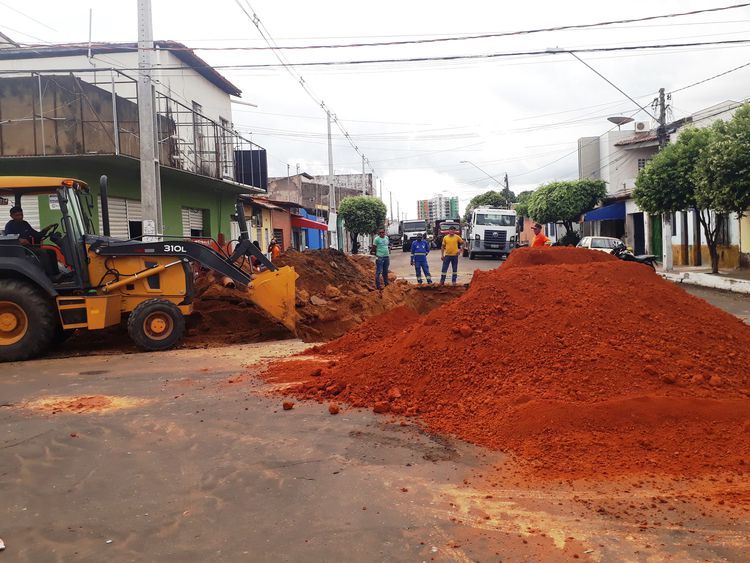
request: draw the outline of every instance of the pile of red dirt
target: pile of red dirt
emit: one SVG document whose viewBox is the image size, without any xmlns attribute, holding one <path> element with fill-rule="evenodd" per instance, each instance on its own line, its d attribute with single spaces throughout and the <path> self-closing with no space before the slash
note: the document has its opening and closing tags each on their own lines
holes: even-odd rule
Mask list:
<svg viewBox="0 0 750 563">
<path fill-rule="evenodd" d="M 403 280 L 396 279 L 391 273 L 391 284 L 381 292 L 376 290 L 374 283 L 375 266 L 371 257 L 360 255 L 348 255 L 333 249 L 300 252 L 289 249 L 279 257 L 278 266 L 293 266 L 299 275 L 296 284 L 298 321 L 297 328 L 299 338 L 309 342 L 320 342 L 340 337 L 369 318 L 399 306 L 407 306 L 421 313 L 427 312 L 457 297 L 465 291 L 465 287 L 436 287 L 430 290 L 420 290 Z"/>
<path fill-rule="evenodd" d="M 748 471 L 750 462 L 750 328 L 736 318 L 693 297 L 644 266 L 620 261 L 604 253 L 572 248 L 519 249 L 497 270 L 476 273 L 466 294 L 423 317 L 409 319 L 375 339 L 389 318 L 374 318 L 342 339 L 319 348 L 314 358 L 273 364 L 265 376 L 271 381 L 297 383 L 286 389 L 300 398 L 338 401 L 383 412 L 416 416 L 429 430 L 453 435 L 484 446 L 512 453 L 540 474 L 592 477 L 634 472 L 690 475 L 723 470 Z"/>
</svg>

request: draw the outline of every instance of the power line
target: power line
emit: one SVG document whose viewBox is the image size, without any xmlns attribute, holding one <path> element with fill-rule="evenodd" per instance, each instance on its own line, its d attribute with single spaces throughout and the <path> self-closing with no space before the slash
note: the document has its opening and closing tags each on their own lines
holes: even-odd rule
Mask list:
<svg viewBox="0 0 750 563">
<path fill-rule="evenodd" d="M 669 93 L 673 94 L 687 89 L 707 82 L 726 75 L 746 67 L 750 66 L 750 62 L 746 63 L 728 70 L 691 84 L 673 90 Z"/>
<path fill-rule="evenodd" d="M 535 28 L 523 30 L 469 35 L 458 35 L 443 37 L 395 41 L 365 42 L 319 45 L 305 45 L 254 47 L 203 47 L 198 50 L 248 50 L 252 51 L 259 50 L 300 50 L 371 47 L 409 45 L 414 44 L 425 44 L 504 37 L 535 34 L 540 33 L 593 28 L 621 24 L 635 23 L 654 20 L 688 16 L 712 12 L 718 12 L 750 6 L 750 2 L 720 7 L 634 18 L 615 20 L 584 24 L 575 24 L 543 28 Z"/>
<path fill-rule="evenodd" d="M 616 89 L 631 101 L 643 111 L 655 119 L 657 118 L 652 114 L 618 86 L 611 81 L 606 77 L 574 53 L 571 53 L 571 55 L 599 76 Z"/>
<path fill-rule="evenodd" d="M 306 88 L 304 80 L 292 67 L 342 66 L 393 63 L 469 60 L 475 60 L 540 55 L 547 55 L 631 51 L 671 49 L 727 45 L 743 46 L 750 43 L 750 39 L 729 40 L 651 44 L 614 46 L 609 47 L 573 48 L 551 48 L 522 51 L 511 51 L 491 53 L 397 58 L 329 61 L 314 61 L 291 63 L 284 62 L 279 56 L 280 63 L 254 64 L 212 65 L 190 65 L 194 68 L 233 69 L 245 69 L 286 68 L 301 80 L 302 85 Z M 159 70 L 183 70 L 183 66 L 163 66 L 155 68 Z M 134 68 L 126 70 L 138 70 Z"/>
<path fill-rule="evenodd" d="M 244 3 L 252 13 L 252 17 L 240 0 L 234 0 L 242 11 L 251 21 L 263 38 L 281 64 L 298 82 L 311 99 L 325 111 L 343 134 L 356 153 L 362 158 L 364 171 L 364 164 L 367 163 L 374 177 L 376 175 L 375 171 L 368 159 L 359 149 L 344 126 L 334 112 L 331 112 L 329 108 L 322 99 L 318 98 L 311 90 L 302 76 L 290 62 L 286 61 L 268 30 L 260 19 L 248 0 L 244 0 Z M 373 192 L 375 187 L 373 180 Z"/>
</svg>

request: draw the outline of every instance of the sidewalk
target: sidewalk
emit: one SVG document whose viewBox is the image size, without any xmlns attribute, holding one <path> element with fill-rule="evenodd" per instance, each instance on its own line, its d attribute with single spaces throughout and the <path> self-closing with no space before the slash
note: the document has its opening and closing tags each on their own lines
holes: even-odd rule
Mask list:
<svg viewBox="0 0 750 563">
<path fill-rule="evenodd" d="M 710 274 L 710 267 L 693 267 L 679 266 L 674 268 L 672 272 L 666 272 L 659 268 L 656 272 L 666 279 L 678 283 L 682 283 L 745 294 L 750 294 L 750 270 L 728 270 L 722 271 L 718 274 Z"/>
</svg>

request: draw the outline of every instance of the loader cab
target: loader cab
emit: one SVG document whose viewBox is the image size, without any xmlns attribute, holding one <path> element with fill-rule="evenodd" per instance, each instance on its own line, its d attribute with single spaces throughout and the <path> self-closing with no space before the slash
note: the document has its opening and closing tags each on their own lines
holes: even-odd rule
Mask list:
<svg viewBox="0 0 750 563">
<path fill-rule="evenodd" d="M 0 196 L 21 207 L 33 197 L 44 195 L 56 195 L 60 208 L 60 218 L 41 244 L 23 246 L 16 235 L 0 237 L 0 274 L 28 278 L 48 289 L 82 289 L 89 283 L 86 251 L 84 245 L 84 236 L 94 232 L 91 216 L 93 200 L 86 183 L 77 179 L 38 177 L 0 177 Z"/>
</svg>

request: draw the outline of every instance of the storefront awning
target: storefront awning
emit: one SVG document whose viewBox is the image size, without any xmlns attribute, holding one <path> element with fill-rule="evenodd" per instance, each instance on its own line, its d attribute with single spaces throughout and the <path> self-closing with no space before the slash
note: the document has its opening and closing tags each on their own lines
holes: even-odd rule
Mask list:
<svg viewBox="0 0 750 563">
<path fill-rule="evenodd" d="M 291 219 L 291 223 L 292 227 L 303 228 L 308 228 L 321 230 L 325 231 L 329 230 L 326 224 L 302 217 L 303 216 L 292 215 Z"/>
<path fill-rule="evenodd" d="M 606 206 L 595 209 L 585 214 L 584 219 L 585 222 L 593 221 L 614 220 L 625 220 L 625 201 L 621 201 Z"/>
</svg>

